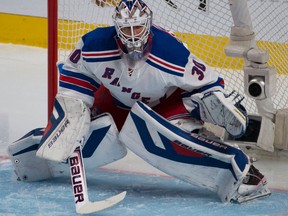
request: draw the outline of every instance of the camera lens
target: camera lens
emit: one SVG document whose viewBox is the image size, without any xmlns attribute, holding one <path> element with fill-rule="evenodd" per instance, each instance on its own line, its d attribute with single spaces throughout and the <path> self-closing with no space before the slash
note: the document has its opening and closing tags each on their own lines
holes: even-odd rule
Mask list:
<svg viewBox="0 0 288 216">
<path fill-rule="evenodd" d="M 262 93 L 262 89 L 260 85 L 258 84 L 260 83 L 252 83 L 250 84 L 248 89 L 251 96 L 253 97 L 257 97 L 261 95 Z"/>
</svg>

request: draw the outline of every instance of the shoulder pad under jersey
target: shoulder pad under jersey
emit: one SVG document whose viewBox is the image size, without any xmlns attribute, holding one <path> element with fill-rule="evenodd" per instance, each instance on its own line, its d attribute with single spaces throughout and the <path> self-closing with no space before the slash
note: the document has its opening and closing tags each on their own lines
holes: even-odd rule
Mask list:
<svg viewBox="0 0 288 216">
<path fill-rule="evenodd" d="M 82 49 L 84 51 L 97 51 L 114 50 L 118 49 L 118 47 L 115 39 L 116 33 L 115 26 L 110 26 L 112 27 L 100 27 L 84 35 L 82 38 L 84 45 Z"/>
<path fill-rule="evenodd" d="M 153 40 L 152 38 L 153 43 L 152 48 L 147 60 L 147 63 L 163 71 L 176 75 L 183 76 L 184 70 L 185 72 L 185 67 L 188 62 L 189 57 L 190 53 L 188 49 L 184 45 L 182 42 L 177 39 L 174 35 L 167 31 L 157 26 L 153 26 L 152 28 Z"/>
<path fill-rule="evenodd" d="M 121 54 L 116 42 L 115 38 L 116 34 L 115 26 L 111 26 L 111 27 L 100 28 L 100 27 L 88 33 L 82 37 L 82 40 L 84 44 L 82 48 L 82 52 L 83 60 L 87 62 L 99 62 L 112 61 L 117 60 L 121 58 L 120 54 Z"/>
</svg>

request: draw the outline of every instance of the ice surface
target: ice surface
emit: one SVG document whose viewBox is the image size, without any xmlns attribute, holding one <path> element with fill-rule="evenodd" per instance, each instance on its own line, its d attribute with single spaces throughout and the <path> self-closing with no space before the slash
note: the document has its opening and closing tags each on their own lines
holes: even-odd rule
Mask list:
<svg viewBox="0 0 288 216">
<path fill-rule="evenodd" d="M 217 196 L 205 190 L 197 188 L 172 178 L 161 176 L 154 176 L 141 174 L 127 173 L 105 170 L 100 170 L 87 174 L 89 197 L 91 201 L 102 200 L 125 190 L 127 191 L 127 196 L 121 203 L 111 208 L 93 215 L 101 215 L 150 216 L 189 216 L 194 215 L 205 216 L 209 216 L 256 215 L 282 216 L 287 215 L 288 203 L 287 192 L 274 191 L 271 196 L 241 204 L 224 204 L 219 201 Z M 17 182 L 12 170 L 11 162 L 0 164 L 0 169 L 1 175 L 0 186 L 1 196 L 0 215 L 22 215 L 32 216 L 51 215 L 68 216 L 76 215 L 73 200 L 72 191 L 69 178 L 61 178 L 45 181 L 30 183 Z"/>
</svg>

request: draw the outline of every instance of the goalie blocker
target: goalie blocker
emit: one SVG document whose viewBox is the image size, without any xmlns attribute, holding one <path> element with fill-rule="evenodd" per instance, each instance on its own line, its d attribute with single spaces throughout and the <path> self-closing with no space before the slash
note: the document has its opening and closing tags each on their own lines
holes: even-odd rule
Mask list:
<svg viewBox="0 0 288 216">
<path fill-rule="evenodd" d="M 77 146 L 83 146 L 88 134 L 90 125 L 90 111 L 87 107 L 82 100 L 58 94 L 57 93 L 54 103 L 54 108 L 48 124 L 46 128 L 37 151 L 36 154 L 39 157 L 61 162 L 66 160 L 74 151 Z"/>
</svg>

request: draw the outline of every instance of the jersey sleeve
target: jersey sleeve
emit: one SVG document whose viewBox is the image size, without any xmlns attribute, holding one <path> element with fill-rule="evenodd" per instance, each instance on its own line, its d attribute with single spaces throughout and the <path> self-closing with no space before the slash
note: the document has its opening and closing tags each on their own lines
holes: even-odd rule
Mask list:
<svg viewBox="0 0 288 216">
<path fill-rule="evenodd" d="M 211 91 L 223 91 L 224 87 L 224 81 L 218 74 L 215 70 L 206 64 L 200 59 L 199 59 L 189 52 L 184 55 L 174 55 L 174 62 L 161 60 L 163 67 L 161 68 L 162 72 L 163 79 L 164 79 L 168 86 L 176 86 L 188 92 L 199 93 L 205 93 Z M 159 67 L 160 63 L 155 66 L 153 67 Z M 159 58 L 158 62 L 160 62 Z M 183 52 L 183 46 L 182 49 Z"/>
<path fill-rule="evenodd" d="M 205 92 L 216 90 L 223 90 L 224 84 L 223 80 L 218 75 L 215 70 L 214 70 L 203 62 L 203 61 L 192 54 L 185 44 L 180 41 L 171 33 L 155 27 L 152 29 L 154 34 L 153 41 L 153 46 L 150 54 L 148 58 L 147 63 L 156 68 L 160 70 L 164 81 L 171 87 L 177 87 L 182 89 L 188 92 L 193 92 L 193 91 L 206 93 Z"/>
<path fill-rule="evenodd" d="M 60 74 L 59 79 L 59 88 L 58 92 L 65 95 L 74 97 L 80 99 L 84 101 L 88 107 L 92 106 L 94 102 L 94 92 L 100 87 L 101 83 L 95 76 L 95 75 L 91 73 L 85 64 L 82 57 L 82 50 L 84 43 L 82 38 L 77 44 L 74 49 L 68 57 L 64 64 L 58 66 Z"/>
<path fill-rule="evenodd" d="M 178 82 L 179 87 L 189 92 L 201 93 L 205 93 L 211 91 L 223 91 L 224 87 L 224 81 L 218 74 L 215 70 L 206 64 L 200 59 L 196 57 L 192 54 L 190 53 L 188 62 L 185 68 L 183 79 L 180 79 Z"/>
</svg>

